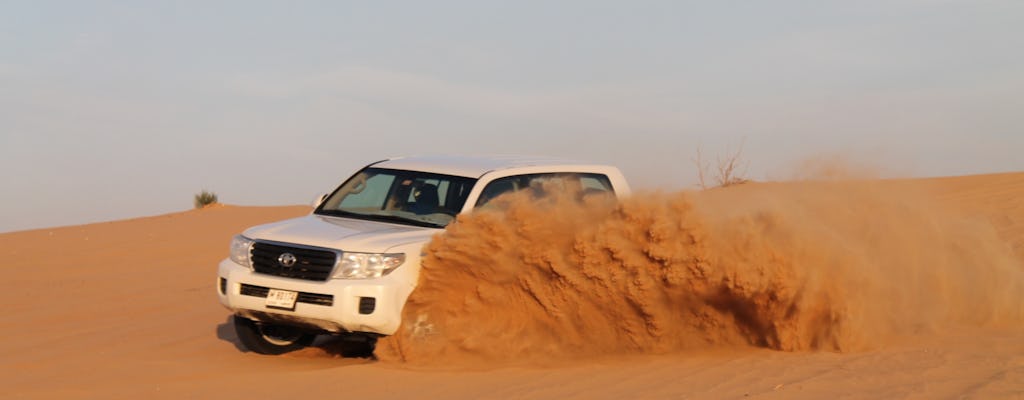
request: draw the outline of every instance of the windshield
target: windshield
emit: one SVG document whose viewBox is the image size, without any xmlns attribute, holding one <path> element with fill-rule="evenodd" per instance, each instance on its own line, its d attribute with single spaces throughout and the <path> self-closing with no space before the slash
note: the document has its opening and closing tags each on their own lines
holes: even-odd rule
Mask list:
<svg viewBox="0 0 1024 400">
<path fill-rule="evenodd" d="M 343 184 L 316 209 L 315 214 L 347 217 L 405 224 L 410 225 L 442 228 L 452 221 L 462 208 L 477 179 L 414 171 L 396 170 L 377 168 L 366 168 L 355 175 Z"/>
</svg>

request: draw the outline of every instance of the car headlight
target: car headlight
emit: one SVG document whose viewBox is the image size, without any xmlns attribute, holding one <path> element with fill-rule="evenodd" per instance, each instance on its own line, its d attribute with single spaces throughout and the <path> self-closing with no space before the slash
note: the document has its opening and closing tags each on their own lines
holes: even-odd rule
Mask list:
<svg viewBox="0 0 1024 400">
<path fill-rule="evenodd" d="M 241 235 L 236 235 L 232 240 L 230 247 L 230 258 L 233 262 L 251 269 L 251 248 L 254 241 Z"/>
<path fill-rule="evenodd" d="M 386 254 L 374 253 L 364 253 L 344 252 L 341 256 L 334 274 L 332 278 L 343 279 L 365 279 L 378 278 L 386 275 L 403 264 L 405 260 L 405 254 L 401 253 Z"/>
</svg>

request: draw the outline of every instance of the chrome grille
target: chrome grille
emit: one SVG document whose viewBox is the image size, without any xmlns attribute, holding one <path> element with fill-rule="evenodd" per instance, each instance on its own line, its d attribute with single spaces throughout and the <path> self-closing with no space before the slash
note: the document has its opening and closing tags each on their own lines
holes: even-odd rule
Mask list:
<svg viewBox="0 0 1024 400">
<path fill-rule="evenodd" d="M 256 241 L 253 246 L 251 253 L 252 265 L 255 272 L 289 278 L 317 281 L 325 281 L 329 278 L 337 259 L 337 255 L 334 251 L 323 249 L 317 249 Z M 290 254 L 294 256 L 294 263 L 289 266 L 283 265 L 279 260 L 284 254 Z"/>
</svg>

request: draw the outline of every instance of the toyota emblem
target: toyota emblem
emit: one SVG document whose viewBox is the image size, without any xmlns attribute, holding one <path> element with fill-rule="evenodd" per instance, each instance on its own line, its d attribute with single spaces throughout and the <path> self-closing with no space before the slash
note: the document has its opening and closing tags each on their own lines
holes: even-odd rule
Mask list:
<svg viewBox="0 0 1024 400">
<path fill-rule="evenodd" d="M 295 265 L 297 261 L 297 257 L 290 253 L 284 253 L 279 256 L 277 260 L 280 265 L 284 267 L 291 267 Z"/>
</svg>

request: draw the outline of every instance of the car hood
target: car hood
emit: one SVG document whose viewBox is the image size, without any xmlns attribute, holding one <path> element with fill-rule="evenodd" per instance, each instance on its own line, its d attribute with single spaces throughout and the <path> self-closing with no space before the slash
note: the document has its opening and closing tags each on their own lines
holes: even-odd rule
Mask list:
<svg viewBox="0 0 1024 400">
<path fill-rule="evenodd" d="M 390 248 L 400 245 L 418 242 L 425 244 L 430 241 L 433 235 L 442 232 L 442 229 L 413 226 L 310 214 L 306 216 L 253 227 L 243 233 L 247 238 L 329 248 L 353 252 L 387 252 Z"/>
</svg>

